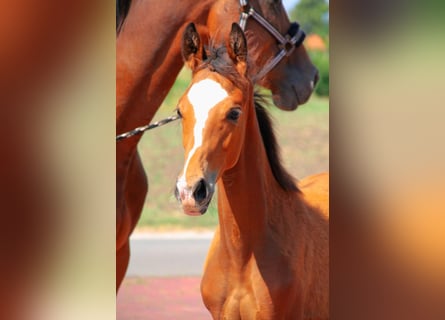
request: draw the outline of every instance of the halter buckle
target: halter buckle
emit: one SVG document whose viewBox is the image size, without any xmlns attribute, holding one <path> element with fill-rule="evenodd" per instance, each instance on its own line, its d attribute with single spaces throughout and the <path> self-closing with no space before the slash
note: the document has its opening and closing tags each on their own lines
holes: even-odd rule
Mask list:
<svg viewBox="0 0 445 320">
<path fill-rule="evenodd" d="M 296 47 L 294 39 L 288 34 L 287 33 L 284 37 L 286 41 L 286 42 L 283 43 L 278 45 L 280 49 L 285 51 L 286 52 L 286 56 L 290 56 Z"/>
<path fill-rule="evenodd" d="M 245 4 L 245 5 L 240 6 L 240 13 L 244 13 L 250 15 L 250 11 L 251 7 L 249 4 Z"/>
<path fill-rule="evenodd" d="M 253 7 L 248 4 L 246 4 L 241 6 L 240 7 L 240 13 L 241 15 L 245 15 L 247 17 L 252 16 L 254 12 L 255 11 Z"/>
</svg>

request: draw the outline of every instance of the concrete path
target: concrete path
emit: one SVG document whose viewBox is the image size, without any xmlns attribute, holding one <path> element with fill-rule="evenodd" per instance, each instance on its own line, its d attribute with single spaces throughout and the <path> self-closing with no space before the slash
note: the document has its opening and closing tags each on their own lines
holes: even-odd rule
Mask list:
<svg viewBox="0 0 445 320">
<path fill-rule="evenodd" d="M 163 277 L 168 276 L 201 276 L 205 259 L 213 234 L 209 232 L 203 233 L 198 233 L 189 232 L 185 233 L 149 234 L 135 234 L 130 240 L 131 255 L 129 267 L 127 271 L 127 277 L 144 276 L 159 276 Z"/>
</svg>

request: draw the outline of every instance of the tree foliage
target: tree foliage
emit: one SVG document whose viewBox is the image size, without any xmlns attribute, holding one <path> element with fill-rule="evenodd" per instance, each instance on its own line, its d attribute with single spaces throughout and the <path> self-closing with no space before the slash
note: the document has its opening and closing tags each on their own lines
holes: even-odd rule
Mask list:
<svg viewBox="0 0 445 320">
<path fill-rule="evenodd" d="M 329 49 L 329 5 L 327 0 L 300 0 L 290 12 L 290 18 L 297 21 L 306 34 L 314 33 L 320 35 L 323 39 Z M 329 96 L 329 50 L 321 51 L 316 50 L 310 51 L 310 48 L 308 52 L 311 58 L 312 62 L 317 68 L 319 72 L 320 79 L 315 89 L 316 94 L 323 96 Z"/>
<path fill-rule="evenodd" d="M 329 5 L 326 0 L 300 0 L 296 6 L 291 10 L 290 15 L 291 19 L 296 20 L 307 34 L 314 33 L 318 34 L 324 38 L 328 37 L 329 29 L 329 23 L 328 19 Z"/>
</svg>

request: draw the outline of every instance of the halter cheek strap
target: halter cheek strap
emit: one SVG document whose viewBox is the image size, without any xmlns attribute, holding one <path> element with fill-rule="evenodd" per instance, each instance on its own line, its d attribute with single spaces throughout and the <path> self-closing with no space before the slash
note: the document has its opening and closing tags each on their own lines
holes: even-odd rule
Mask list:
<svg viewBox="0 0 445 320">
<path fill-rule="evenodd" d="M 293 22 L 287 32 L 284 36 L 262 16 L 254 10 L 254 8 L 249 5 L 248 0 L 240 0 L 240 19 L 239 24 L 243 31 L 245 30 L 248 18 L 251 17 L 267 30 L 277 39 L 280 50 L 276 56 L 265 65 L 255 77 L 256 79 L 260 79 L 266 75 L 271 70 L 286 56 L 289 56 L 295 48 L 300 46 L 303 42 L 305 38 L 305 32 L 300 28 L 298 23 Z"/>
</svg>

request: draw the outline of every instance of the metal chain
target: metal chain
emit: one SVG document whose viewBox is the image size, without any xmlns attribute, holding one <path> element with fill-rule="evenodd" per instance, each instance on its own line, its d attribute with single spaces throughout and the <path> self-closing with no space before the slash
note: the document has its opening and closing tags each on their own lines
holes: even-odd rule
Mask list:
<svg viewBox="0 0 445 320">
<path fill-rule="evenodd" d="M 166 118 L 162 120 L 155 122 L 155 123 L 139 127 L 136 128 L 130 131 L 120 134 L 116 136 L 116 141 L 119 141 L 144 132 L 148 130 L 162 126 L 173 121 L 177 120 L 181 118 L 179 115 L 175 115 Z"/>
</svg>

